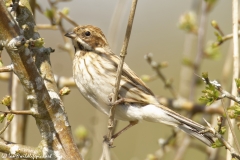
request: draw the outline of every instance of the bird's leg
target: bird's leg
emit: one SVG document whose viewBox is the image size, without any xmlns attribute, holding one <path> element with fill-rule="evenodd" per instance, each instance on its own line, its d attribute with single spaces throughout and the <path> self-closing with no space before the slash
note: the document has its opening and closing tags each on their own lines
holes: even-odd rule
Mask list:
<svg viewBox="0 0 240 160">
<path fill-rule="evenodd" d="M 112 93 L 108 96 L 109 102 L 109 104 L 107 105 L 112 106 L 120 104 L 123 104 L 125 101 L 126 100 L 119 95 L 118 98 L 119 99 L 114 102 L 112 102 L 113 93 Z"/>
<path fill-rule="evenodd" d="M 109 142 L 109 146 L 111 147 L 115 138 L 116 138 L 125 131 L 127 130 L 138 123 L 137 119 L 136 121 L 130 121 L 129 124 L 130 125 L 128 125 L 124 128 L 112 136 Z"/>
<path fill-rule="evenodd" d="M 124 98 L 121 98 L 115 101 L 116 102 L 111 102 L 110 100 L 109 104 L 111 106 L 118 105 L 119 104 L 123 104 L 125 102 Z"/>
</svg>

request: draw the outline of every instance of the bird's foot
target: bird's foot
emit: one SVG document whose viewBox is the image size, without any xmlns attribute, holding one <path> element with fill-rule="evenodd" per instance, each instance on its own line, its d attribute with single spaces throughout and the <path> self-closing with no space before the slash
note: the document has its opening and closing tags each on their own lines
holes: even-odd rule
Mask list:
<svg viewBox="0 0 240 160">
<path fill-rule="evenodd" d="M 120 104 L 123 104 L 125 101 L 125 99 L 121 97 L 120 96 L 119 94 L 118 98 L 119 99 L 114 102 L 112 102 L 113 93 L 112 93 L 108 96 L 109 102 L 109 104 L 107 105 L 112 106 Z"/>
<path fill-rule="evenodd" d="M 125 102 L 124 98 L 121 98 L 117 100 L 114 102 L 109 102 L 109 106 L 115 106 L 113 105 L 123 104 Z"/>
<path fill-rule="evenodd" d="M 113 148 L 117 146 L 113 146 L 113 142 L 115 138 L 112 136 L 113 137 L 109 139 L 106 135 L 102 138 L 104 138 L 104 142 L 108 144 L 109 148 Z"/>
</svg>

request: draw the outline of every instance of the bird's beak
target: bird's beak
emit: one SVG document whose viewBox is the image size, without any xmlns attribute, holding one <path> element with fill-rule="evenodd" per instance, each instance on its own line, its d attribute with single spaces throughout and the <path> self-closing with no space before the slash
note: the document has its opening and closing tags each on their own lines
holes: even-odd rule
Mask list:
<svg viewBox="0 0 240 160">
<path fill-rule="evenodd" d="M 77 35 L 73 32 L 69 32 L 64 35 L 64 36 L 68 37 L 72 39 L 76 38 Z"/>
</svg>

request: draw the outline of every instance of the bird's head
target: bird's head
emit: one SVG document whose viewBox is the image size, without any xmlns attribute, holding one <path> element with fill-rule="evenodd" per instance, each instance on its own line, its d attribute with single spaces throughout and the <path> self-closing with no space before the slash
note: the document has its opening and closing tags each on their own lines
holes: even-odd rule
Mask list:
<svg viewBox="0 0 240 160">
<path fill-rule="evenodd" d="M 85 26 L 81 26 L 75 27 L 73 31 L 71 32 L 66 33 L 65 36 L 70 38 L 72 39 L 75 50 L 76 51 L 80 50 L 85 51 L 100 51 L 105 48 L 108 48 L 108 43 L 103 33 L 100 28 L 90 25 L 83 25 Z"/>
</svg>

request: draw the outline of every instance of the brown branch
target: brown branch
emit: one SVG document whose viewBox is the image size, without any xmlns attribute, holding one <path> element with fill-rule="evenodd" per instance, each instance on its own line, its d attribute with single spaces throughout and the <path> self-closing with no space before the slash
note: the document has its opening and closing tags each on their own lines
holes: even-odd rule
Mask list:
<svg viewBox="0 0 240 160">
<path fill-rule="evenodd" d="M 0 1 L 0 40 L 5 42 L 5 47 L 14 65 L 14 72 L 18 77 L 27 95 L 27 98 L 30 103 L 30 108 L 34 113 L 34 117 L 36 120 L 42 139 L 41 144 L 54 157 L 65 159 L 82 159 L 82 158 L 72 136 L 71 129 L 63 104 L 58 94 L 56 83 L 55 83 L 49 57 L 52 50 L 41 46 L 35 48 L 31 51 L 27 48 L 23 46 L 22 42 L 26 39 L 32 38 L 36 39 L 40 38 L 39 33 L 34 31 L 35 23 L 31 11 L 26 7 L 19 7 L 19 14 L 14 19 L 5 6 L 4 1 Z M 29 30 L 22 35 L 19 27 L 24 25 L 28 24 Z M 21 147 L 22 155 L 28 153 L 28 151 L 24 152 Z M 21 5 L 29 5 L 27 0 Z M 0 151 L 5 153 L 5 149 L 0 147 Z M 28 15 L 28 19 L 20 17 Z M 20 20 L 16 24 L 15 20 Z M 39 148 L 42 152 L 43 148 Z M 9 149 L 8 153 L 10 153 Z"/>
<path fill-rule="evenodd" d="M 32 147 L 24 145 L 18 144 L 3 140 L 4 139 L 0 138 L 0 148 L 4 148 L 4 150 L 1 150 L 2 154 L 3 155 L 1 155 L 4 159 L 9 157 L 14 158 L 21 158 L 21 157 L 25 159 L 44 159 L 49 158 L 47 159 L 53 158 L 57 158 L 52 155 L 43 155 L 42 148 L 45 146 L 41 146 L 38 148 Z M 47 152 L 46 154 L 48 154 Z"/>
</svg>

